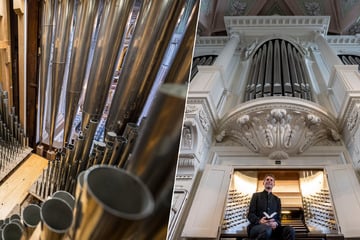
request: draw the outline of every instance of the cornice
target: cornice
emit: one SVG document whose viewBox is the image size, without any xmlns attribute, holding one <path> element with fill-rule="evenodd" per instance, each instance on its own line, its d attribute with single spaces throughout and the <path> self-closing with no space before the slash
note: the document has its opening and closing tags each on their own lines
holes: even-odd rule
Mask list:
<svg viewBox="0 0 360 240">
<path fill-rule="evenodd" d="M 326 39 L 329 44 L 334 45 L 355 45 L 359 46 L 360 42 L 360 35 L 354 35 L 356 36 L 350 35 L 341 35 L 337 36 L 326 36 Z"/>
<path fill-rule="evenodd" d="M 327 35 L 330 20 L 330 16 L 260 16 L 225 16 L 224 18 L 226 29 L 229 36 L 233 33 L 239 33 L 246 36 L 253 35 L 267 35 L 268 33 L 272 33 L 282 31 L 288 32 L 294 35 L 302 35 L 317 32 L 322 35 Z"/>
</svg>

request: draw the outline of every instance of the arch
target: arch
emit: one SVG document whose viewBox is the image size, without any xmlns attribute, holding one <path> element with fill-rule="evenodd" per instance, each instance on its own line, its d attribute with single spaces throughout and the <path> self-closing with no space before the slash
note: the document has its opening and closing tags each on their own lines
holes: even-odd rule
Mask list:
<svg viewBox="0 0 360 240">
<path fill-rule="evenodd" d="M 285 96 L 294 97 L 311 100 L 311 92 L 307 70 L 305 64 L 304 57 L 306 56 L 304 49 L 289 41 L 283 38 L 271 38 L 264 41 L 255 48 L 254 49 L 253 53 L 250 53 L 251 61 L 251 70 L 249 74 L 245 97 L 245 101 L 263 97 L 274 96 Z"/>
</svg>

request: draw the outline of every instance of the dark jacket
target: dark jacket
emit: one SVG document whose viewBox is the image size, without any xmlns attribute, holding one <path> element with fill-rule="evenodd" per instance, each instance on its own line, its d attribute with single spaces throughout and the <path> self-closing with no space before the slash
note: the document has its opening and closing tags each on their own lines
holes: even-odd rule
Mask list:
<svg viewBox="0 0 360 240">
<path fill-rule="evenodd" d="M 281 224 L 280 220 L 281 214 L 281 199 L 271 193 L 269 193 L 264 190 L 265 191 L 261 192 L 254 193 L 251 199 L 250 204 L 248 215 L 247 217 L 250 222 L 251 226 L 259 224 L 260 219 L 264 216 L 263 212 L 267 212 L 270 215 L 274 212 L 278 213 L 273 217 L 275 219 L 279 227 Z"/>
</svg>

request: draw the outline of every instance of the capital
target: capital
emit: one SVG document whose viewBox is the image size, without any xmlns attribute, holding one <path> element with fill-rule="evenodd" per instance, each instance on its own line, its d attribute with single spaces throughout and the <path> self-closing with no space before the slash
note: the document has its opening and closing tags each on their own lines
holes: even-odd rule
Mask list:
<svg viewBox="0 0 360 240">
<path fill-rule="evenodd" d="M 235 39 L 239 41 L 240 39 L 240 34 L 237 32 L 231 32 L 230 35 L 230 39 Z"/>
</svg>

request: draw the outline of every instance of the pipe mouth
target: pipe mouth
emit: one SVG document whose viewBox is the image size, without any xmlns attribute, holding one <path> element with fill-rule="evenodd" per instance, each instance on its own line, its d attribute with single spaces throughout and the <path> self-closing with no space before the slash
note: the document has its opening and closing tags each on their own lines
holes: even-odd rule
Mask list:
<svg viewBox="0 0 360 240">
<path fill-rule="evenodd" d="M 10 222 L 3 228 L 2 233 L 2 239 L 7 240 L 17 239 L 21 239 L 23 232 L 22 226 L 17 223 Z"/>
<path fill-rule="evenodd" d="M 63 200 L 71 207 L 72 210 L 74 208 L 75 200 L 74 196 L 68 192 L 66 191 L 60 190 L 53 193 L 52 198 L 55 198 Z"/>
<path fill-rule="evenodd" d="M 30 204 L 24 208 L 22 214 L 24 225 L 28 227 L 36 227 L 37 225 L 40 221 L 41 220 L 40 215 L 40 206 L 39 206 L 35 204 Z"/>
<path fill-rule="evenodd" d="M 73 217 L 72 210 L 68 204 L 63 200 L 55 198 L 53 198 L 45 201 L 42 206 L 40 212 L 41 219 L 44 224 L 52 231 L 58 233 L 65 233 L 70 227 L 72 223 Z"/>
<path fill-rule="evenodd" d="M 153 212 L 154 206 L 154 202 L 153 197 L 146 185 L 136 176 L 129 173 L 122 169 L 107 165 L 94 165 L 86 171 L 84 178 L 84 188 L 95 200 L 99 204 L 104 208 L 106 212 L 118 217 L 130 220 L 139 220 L 148 216 Z"/>
</svg>

